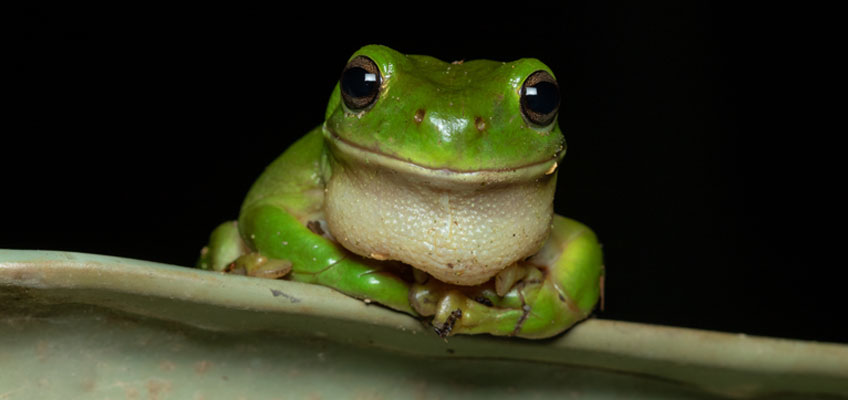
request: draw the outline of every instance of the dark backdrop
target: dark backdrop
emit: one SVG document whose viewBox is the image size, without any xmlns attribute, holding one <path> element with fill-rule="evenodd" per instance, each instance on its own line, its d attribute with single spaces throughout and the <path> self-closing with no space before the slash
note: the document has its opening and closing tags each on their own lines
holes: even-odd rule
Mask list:
<svg viewBox="0 0 848 400">
<path fill-rule="evenodd" d="M 260 171 L 291 142 L 321 122 L 328 95 L 350 53 L 366 43 L 382 43 L 406 53 L 429 54 L 445 60 L 539 58 L 556 71 L 566 102 L 559 118 L 570 148 L 560 171 L 556 210 L 593 226 L 604 244 L 607 268 L 607 307 L 598 317 L 772 336 L 848 342 L 840 251 L 844 176 L 833 169 L 842 163 L 826 155 L 829 146 L 818 139 L 820 116 L 829 114 L 827 106 L 816 107 L 809 88 L 827 81 L 790 15 L 777 23 L 763 10 L 724 9 L 707 3 L 610 5 L 587 1 L 553 9 L 529 8 L 493 16 L 475 9 L 411 9 L 392 17 L 376 9 L 332 19 L 321 9 L 137 9 L 33 9 L 20 14 L 25 24 L 13 55 L 13 102 L 3 135 L 0 248 L 47 249 L 100 253 L 184 265 L 193 263 L 210 230 L 221 221 L 235 218 L 242 198 Z"/>
</svg>

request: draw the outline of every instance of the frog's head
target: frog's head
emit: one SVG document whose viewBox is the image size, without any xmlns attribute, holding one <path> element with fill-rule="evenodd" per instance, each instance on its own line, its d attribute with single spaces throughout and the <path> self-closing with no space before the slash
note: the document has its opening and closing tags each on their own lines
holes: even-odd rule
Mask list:
<svg viewBox="0 0 848 400">
<path fill-rule="evenodd" d="M 560 102 L 557 83 L 550 68 L 535 59 L 522 59 L 512 62 L 481 60 L 447 63 L 428 56 L 404 55 L 386 47 L 373 45 L 364 47 L 352 55 L 332 96 L 326 112 L 326 127 L 333 140 L 339 140 L 363 149 L 427 168 L 467 172 L 471 171 L 515 169 L 535 164 L 546 164 L 548 169 L 564 154 L 565 143 L 556 118 Z"/>
<path fill-rule="evenodd" d="M 324 210 L 330 232 L 345 248 L 369 258 L 401 260 L 443 281 L 467 286 L 485 282 L 508 265 L 536 253 L 549 235 L 557 164 L 565 152 L 565 142 L 556 121 L 560 100 L 557 83 L 549 68 L 536 59 L 523 59 L 508 63 L 482 60 L 448 63 L 426 56 L 404 55 L 386 47 L 371 45 L 356 51 L 350 58 L 331 97 L 323 127 L 332 173 L 327 185 Z"/>
</svg>

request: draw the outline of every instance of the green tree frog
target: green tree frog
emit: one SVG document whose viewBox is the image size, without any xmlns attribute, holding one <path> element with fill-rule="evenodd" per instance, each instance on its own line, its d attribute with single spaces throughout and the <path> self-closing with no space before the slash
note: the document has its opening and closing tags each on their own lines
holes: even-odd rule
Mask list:
<svg viewBox="0 0 848 400">
<path fill-rule="evenodd" d="M 552 212 L 558 166 L 567 148 L 556 119 L 561 101 L 557 82 L 548 66 L 535 59 L 500 62 L 481 60 L 447 63 L 428 56 L 401 54 L 385 46 L 367 45 L 351 55 L 329 100 L 324 122 L 293 144 L 263 172 L 247 194 L 238 219 L 216 227 L 197 264 L 200 268 L 324 285 L 351 296 L 429 320 L 439 336 L 486 333 L 494 335 L 539 338 L 554 336 L 588 316 L 601 296 L 604 270 L 601 250 L 594 233 L 582 224 Z"/>
</svg>

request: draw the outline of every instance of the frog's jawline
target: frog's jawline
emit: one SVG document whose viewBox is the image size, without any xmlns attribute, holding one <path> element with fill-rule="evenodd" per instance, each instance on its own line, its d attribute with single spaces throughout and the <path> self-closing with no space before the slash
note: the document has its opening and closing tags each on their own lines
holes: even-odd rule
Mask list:
<svg viewBox="0 0 848 400">
<path fill-rule="evenodd" d="M 494 175 L 513 175 L 513 178 L 530 178 L 548 175 L 556 171 L 557 163 L 564 155 L 566 149 L 563 145 L 555 156 L 548 159 L 511 168 L 467 170 L 458 170 L 447 168 L 437 168 L 420 165 L 420 164 L 350 142 L 331 131 L 324 125 L 324 135 L 331 145 L 342 151 L 350 153 L 352 150 L 368 154 L 380 161 L 394 161 L 389 163 L 401 168 L 414 170 L 444 177 L 456 177 L 463 176 L 467 178 L 486 176 L 490 178 Z"/>
</svg>

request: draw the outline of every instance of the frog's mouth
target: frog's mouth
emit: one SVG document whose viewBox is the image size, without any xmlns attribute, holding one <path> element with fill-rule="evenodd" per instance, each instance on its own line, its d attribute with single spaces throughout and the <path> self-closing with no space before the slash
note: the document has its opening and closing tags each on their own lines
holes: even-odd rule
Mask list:
<svg viewBox="0 0 848 400">
<path fill-rule="evenodd" d="M 473 184 L 506 183 L 531 180 L 555 173 L 558 167 L 558 163 L 565 154 L 565 147 L 562 148 L 551 158 L 514 167 L 471 170 L 459 170 L 448 168 L 436 168 L 422 165 L 411 160 L 407 160 L 350 142 L 328 129 L 325 125 L 323 130 L 332 152 L 335 157 L 347 160 L 355 160 L 359 162 L 380 166 L 391 170 L 422 178 L 429 178 L 431 184 L 444 183 L 460 184 L 462 183 Z"/>
</svg>

